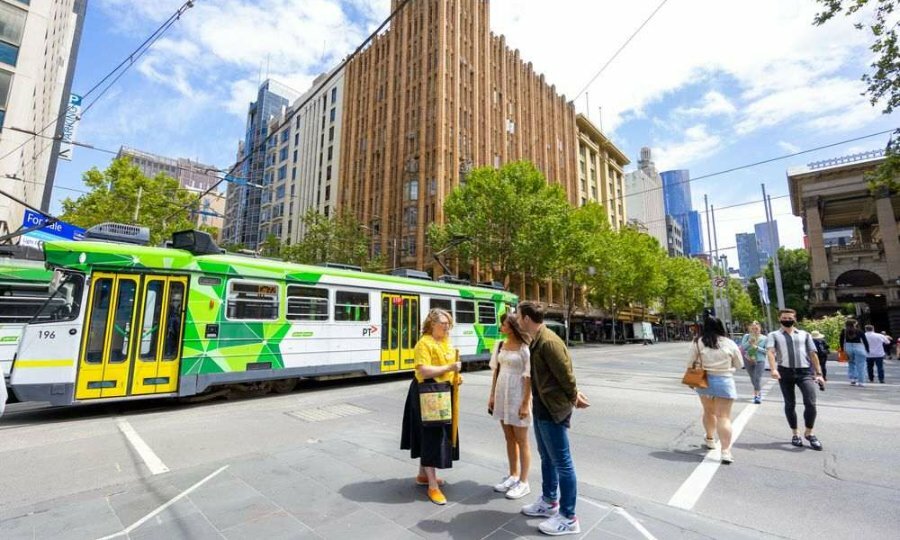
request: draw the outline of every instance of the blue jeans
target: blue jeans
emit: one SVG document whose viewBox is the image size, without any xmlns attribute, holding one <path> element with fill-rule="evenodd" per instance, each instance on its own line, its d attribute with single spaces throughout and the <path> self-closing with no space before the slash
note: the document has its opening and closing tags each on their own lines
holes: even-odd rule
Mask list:
<svg viewBox="0 0 900 540">
<path fill-rule="evenodd" d="M 568 518 L 574 517 L 577 494 L 577 479 L 568 439 L 567 428 L 550 420 L 542 420 L 535 417 L 534 422 L 535 435 L 541 460 L 542 482 L 542 494 L 544 501 L 549 503 L 559 500 L 561 514 Z"/>
<path fill-rule="evenodd" d="M 860 343 L 845 343 L 844 349 L 848 356 L 848 377 L 850 381 L 856 381 L 861 383 L 865 382 L 867 361 L 866 352 L 864 345 Z"/>
</svg>

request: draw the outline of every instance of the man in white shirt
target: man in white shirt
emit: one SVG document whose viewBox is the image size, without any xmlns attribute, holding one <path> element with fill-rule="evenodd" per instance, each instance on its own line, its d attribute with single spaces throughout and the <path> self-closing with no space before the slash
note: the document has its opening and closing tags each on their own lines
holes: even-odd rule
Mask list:
<svg viewBox="0 0 900 540">
<path fill-rule="evenodd" d="M 867 372 L 869 382 L 874 382 L 874 367 L 877 366 L 879 383 L 884 383 L 884 365 L 885 347 L 887 342 L 885 336 L 875 332 L 873 325 L 865 325 L 865 338 L 869 344 L 867 355 Z"/>
<path fill-rule="evenodd" d="M 769 364 L 772 378 L 778 380 L 784 400 L 786 418 L 793 433 L 791 444 L 802 448 L 803 442 L 799 435 L 796 410 L 795 386 L 800 388 L 803 397 L 805 430 L 804 436 L 812 449 L 821 451 L 824 447 L 813 432 L 817 414 L 815 385 L 824 390 L 824 381 L 814 342 L 808 333 L 794 327 L 796 320 L 796 312 L 791 309 L 782 309 L 779 313 L 781 328 L 770 333 L 766 342 Z"/>
</svg>

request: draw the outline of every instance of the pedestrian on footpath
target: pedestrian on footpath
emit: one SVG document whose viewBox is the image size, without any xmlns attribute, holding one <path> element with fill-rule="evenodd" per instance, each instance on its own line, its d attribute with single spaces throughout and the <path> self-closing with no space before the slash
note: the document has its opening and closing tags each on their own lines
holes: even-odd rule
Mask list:
<svg viewBox="0 0 900 540">
<path fill-rule="evenodd" d="M 848 355 L 848 377 L 852 386 L 864 386 L 865 369 L 869 347 L 868 341 L 865 337 L 864 333 L 859 329 L 857 321 L 853 319 L 847 319 L 845 322 L 845 328 L 841 331 L 840 338 L 840 343 L 841 349 Z"/>
<path fill-rule="evenodd" d="M 766 336 L 761 335 L 761 327 L 758 321 L 753 321 L 748 328 L 748 333 L 744 335 L 741 342 L 740 349 L 743 354 L 744 364 L 751 381 L 754 390 L 753 403 L 757 404 L 761 404 L 761 379 L 765 369 Z"/>
<path fill-rule="evenodd" d="M 488 404 L 488 412 L 499 421 L 505 438 L 509 468 L 509 474 L 498 484 L 493 487 L 495 491 L 502 493 L 509 499 L 518 499 L 530 493 L 530 486 L 528 480 L 531 458 L 528 430 L 531 421 L 532 393 L 531 388 L 530 337 L 522 330 L 517 315 L 510 313 L 502 315 L 500 331 L 505 338 L 497 342 L 490 361 L 490 366 L 493 372 L 492 386 Z"/>
<path fill-rule="evenodd" d="M 420 399 L 420 386 L 427 385 L 433 387 L 442 383 L 457 384 L 461 365 L 458 359 L 458 351 L 450 343 L 449 334 L 453 324 L 452 316 L 446 310 L 432 308 L 425 319 L 421 338 L 414 348 L 415 376 L 409 389 L 404 411 L 401 439 L 401 449 L 410 449 L 411 459 L 420 458 L 420 465 L 416 483 L 428 486 L 427 495 L 432 502 L 443 506 L 447 501 L 440 488 L 445 482 L 437 476 L 435 469 L 452 468 L 452 461 L 459 460 L 459 442 L 453 431 L 453 424 L 424 425 L 422 421 L 422 409 Z"/>
<path fill-rule="evenodd" d="M 742 353 L 738 346 L 729 338 L 721 320 L 709 315 L 704 320 L 701 333 L 694 341 L 690 349 L 687 363 L 688 367 L 699 364 L 707 373 L 708 388 L 694 388 L 700 398 L 703 411 L 702 420 L 705 433 L 705 446 L 711 450 L 721 447 L 720 457 L 722 464 L 731 464 L 734 460 L 732 453 L 732 433 L 731 412 L 737 393 L 733 375 L 736 369 L 743 367 Z M 718 446 L 715 440 L 716 433 L 719 439 Z M 759 364 L 763 363 L 760 358 Z"/>
<path fill-rule="evenodd" d="M 826 366 L 830 350 L 824 335 L 820 331 L 815 330 L 809 334 L 813 339 L 814 344 L 816 348 L 816 353 L 819 360 L 824 380 L 827 381 L 827 370 Z"/>
<path fill-rule="evenodd" d="M 784 401 L 785 413 L 792 435 L 791 444 L 796 447 L 802 447 L 803 443 L 798 430 L 798 418 L 795 410 L 796 404 L 795 387 L 799 387 L 803 396 L 805 429 L 804 436 L 813 450 L 823 450 L 823 445 L 814 433 L 814 427 L 817 414 L 816 401 L 816 384 L 824 391 L 824 380 L 812 336 L 805 331 L 795 328 L 796 320 L 796 312 L 791 309 L 782 309 L 779 313 L 781 328 L 769 334 L 767 346 L 771 377 L 779 382 Z"/>
<path fill-rule="evenodd" d="M 881 334 L 885 340 L 885 359 L 892 359 L 893 354 L 894 350 L 894 342 L 893 338 L 886 333 L 886 331 L 882 331 Z"/>
<path fill-rule="evenodd" d="M 544 325 L 544 309 L 536 303 L 523 302 L 517 307 L 522 329 L 533 337 L 530 346 L 531 361 L 532 409 L 535 435 L 541 460 L 542 484 L 542 494 L 535 503 L 522 507 L 522 513 L 528 516 L 549 518 L 539 524 L 538 528 L 543 534 L 554 535 L 580 534 L 581 530 L 575 511 L 577 496 L 577 480 L 574 462 L 571 454 L 568 436 L 573 409 L 589 407 L 589 403 L 584 395 L 578 391 L 569 353 L 563 341 Z"/>
<path fill-rule="evenodd" d="M 885 349 L 887 346 L 886 338 L 882 335 L 875 332 L 873 325 L 865 325 L 865 338 L 868 343 L 868 350 L 866 359 L 868 380 L 870 383 L 874 382 L 875 368 L 877 366 L 879 383 L 884 383 L 884 363 Z"/>
</svg>

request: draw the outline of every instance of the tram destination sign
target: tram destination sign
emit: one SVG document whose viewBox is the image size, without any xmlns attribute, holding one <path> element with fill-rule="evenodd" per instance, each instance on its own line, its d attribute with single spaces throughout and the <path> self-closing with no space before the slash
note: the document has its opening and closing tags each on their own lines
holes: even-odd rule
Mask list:
<svg viewBox="0 0 900 540">
<path fill-rule="evenodd" d="M 72 224 L 61 221 L 56 221 L 45 226 L 27 233 L 22 237 L 21 242 L 24 245 L 31 245 L 39 247 L 44 241 L 53 240 L 82 240 L 84 237 L 85 230 Z M 23 220 L 22 227 L 27 229 L 40 226 L 44 224 L 48 221 L 47 216 L 26 208 Z"/>
</svg>

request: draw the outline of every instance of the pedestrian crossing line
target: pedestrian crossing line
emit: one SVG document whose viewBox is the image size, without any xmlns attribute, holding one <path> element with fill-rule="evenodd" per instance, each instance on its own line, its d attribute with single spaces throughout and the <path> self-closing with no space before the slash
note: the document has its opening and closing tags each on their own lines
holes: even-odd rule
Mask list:
<svg viewBox="0 0 900 540">
<path fill-rule="evenodd" d="M 126 419 L 118 419 L 117 424 L 119 429 L 142 459 L 152 474 L 156 475 L 168 472 L 169 469 L 135 430 Z"/>
<path fill-rule="evenodd" d="M 720 450 L 709 450 L 703 460 L 669 500 L 668 505 L 687 510 L 692 510 L 718 470 L 721 464 Z M 746 406 L 732 423 L 732 447 L 752 417 L 760 407 L 752 404 Z M 776 381 L 771 379 L 763 388 L 761 394 L 765 397 Z"/>
<path fill-rule="evenodd" d="M 121 537 L 127 537 L 136 529 L 171 506 L 197 489 L 207 482 L 227 469 L 230 465 L 224 465 L 215 471 L 199 481 L 187 489 L 131 525 L 123 530 L 119 532 L 97 539 L 100 540 L 110 540 Z"/>
</svg>

